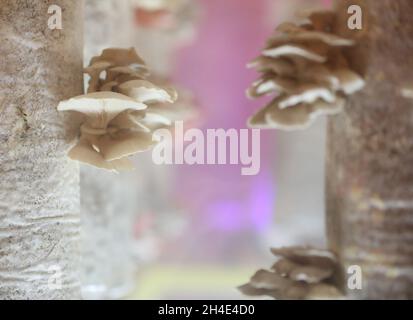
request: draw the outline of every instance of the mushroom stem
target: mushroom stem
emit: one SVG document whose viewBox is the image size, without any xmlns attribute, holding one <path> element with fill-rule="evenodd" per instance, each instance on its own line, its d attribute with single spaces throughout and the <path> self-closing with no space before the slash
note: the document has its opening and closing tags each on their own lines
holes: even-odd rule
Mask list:
<svg viewBox="0 0 413 320">
<path fill-rule="evenodd" d="M 79 166 L 65 155 L 71 146 L 76 133 L 72 126 L 77 120 L 72 114 L 63 116 L 55 109 L 59 101 L 83 93 L 82 49 L 83 1 L 61 0 L 54 2 L 62 9 L 63 29 L 50 30 L 47 25 L 50 1 L 5 0 L 0 3 L 0 37 L 2 41 L 0 48 L 0 203 L 0 299 L 80 299 L 79 265 L 80 260 L 79 247 L 80 220 L 79 197 Z"/>
<path fill-rule="evenodd" d="M 378 299 L 413 299 L 413 291 L 413 146 L 412 101 L 399 94 L 403 84 L 411 82 L 411 73 L 413 69 L 413 60 L 405 58 L 412 56 L 413 24 L 404 22 L 410 21 L 413 14 L 413 2 L 404 0 L 342 0 L 337 2 L 338 21 L 336 25 L 337 35 L 354 40 L 360 45 L 348 50 L 348 56 L 351 68 L 368 80 L 364 89 L 348 99 L 348 103 L 342 114 L 328 120 L 328 142 L 327 153 L 326 198 L 327 226 L 329 246 L 338 256 L 342 273 L 340 280 L 351 298 Z M 359 5 L 363 11 L 363 30 L 350 30 L 347 23 L 349 16 L 347 10 L 350 5 Z M 347 287 L 348 267 L 356 264 L 361 267 L 362 290 L 351 290 Z"/>
</svg>

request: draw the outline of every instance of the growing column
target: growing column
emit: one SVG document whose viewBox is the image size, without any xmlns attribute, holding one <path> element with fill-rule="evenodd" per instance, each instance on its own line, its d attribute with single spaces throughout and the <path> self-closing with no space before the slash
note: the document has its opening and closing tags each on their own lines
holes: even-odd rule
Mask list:
<svg viewBox="0 0 413 320">
<path fill-rule="evenodd" d="M 59 0 L 51 1 L 3 0 L 0 7 L 0 221 L 0 299 L 71 299 L 80 297 L 79 272 L 79 169 L 77 164 L 67 158 L 66 153 L 72 144 L 75 133 L 72 127 L 76 119 L 69 115 L 59 114 L 56 109 L 58 101 L 82 94 L 83 90 L 82 70 L 83 54 L 82 50 L 83 0 Z M 59 20 L 59 10 L 47 11 L 52 4 L 61 8 L 62 30 L 47 24 L 54 13 Z"/>
</svg>

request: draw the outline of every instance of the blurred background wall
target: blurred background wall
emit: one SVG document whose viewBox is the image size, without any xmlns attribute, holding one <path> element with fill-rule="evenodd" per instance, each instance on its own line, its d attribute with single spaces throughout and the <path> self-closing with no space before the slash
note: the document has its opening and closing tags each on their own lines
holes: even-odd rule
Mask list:
<svg viewBox="0 0 413 320">
<path fill-rule="evenodd" d="M 248 278 L 251 270 L 270 263 L 271 257 L 268 248 L 274 246 L 308 243 L 322 246 L 324 229 L 323 210 L 325 122 L 320 121 L 308 131 L 293 133 L 261 131 L 261 172 L 256 177 L 240 176 L 240 166 L 174 166 L 170 194 L 174 207 L 180 208 L 185 222 L 176 236 L 162 242 L 154 279 L 164 279 L 157 286 L 162 297 L 211 298 L 239 296 L 234 288 Z M 200 128 L 245 128 L 246 119 L 265 101 L 252 102 L 245 97 L 245 90 L 257 76 L 256 71 L 245 69 L 246 63 L 258 55 L 266 40 L 278 23 L 291 18 L 296 10 L 316 5 L 326 5 L 327 1 L 239 0 L 197 0 L 199 13 L 194 38 L 170 55 L 168 68 L 174 81 L 190 89 L 197 99 L 201 112 Z M 145 59 L 151 61 L 150 51 L 143 50 Z M 149 286 L 150 280 L 142 276 L 142 281 Z M 148 35 L 140 42 L 143 46 L 148 40 Z M 144 288 L 137 296 L 146 296 Z M 159 60 L 159 53 L 154 56 L 154 61 Z M 148 296 L 154 294 L 154 290 L 148 290 Z"/>
<path fill-rule="evenodd" d="M 253 270 L 270 264 L 272 260 L 268 247 L 306 243 L 322 245 L 324 240 L 323 201 L 325 123 L 319 120 L 310 130 L 291 133 L 268 131 L 261 131 L 261 172 L 255 176 L 242 176 L 238 165 L 206 166 L 154 166 L 150 153 L 135 156 L 139 185 L 134 193 L 140 204 L 136 210 L 135 231 L 136 243 L 135 247 L 136 263 L 139 268 L 139 278 L 133 298 L 241 298 L 235 287 L 245 282 Z M 101 22 L 105 27 L 87 30 L 85 41 L 90 42 L 85 54 L 88 59 L 107 46 L 135 46 L 155 73 L 191 91 L 199 111 L 199 117 L 188 123 L 186 127 L 237 129 L 246 128 L 246 119 L 266 101 L 248 101 L 244 91 L 258 76 L 255 71 L 246 69 L 246 63 L 255 58 L 278 23 L 291 18 L 296 10 L 316 5 L 327 7 L 329 0 L 188 0 L 189 8 L 179 26 L 158 28 L 147 24 L 137 6 L 140 0 L 120 0 L 116 1 L 99 1 L 100 9 L 113 11 L 117 18 L 106 24 L 104 17 Z M 94 11 L 86 19 L 99 21 L 99 11 Z"/>
</svg>

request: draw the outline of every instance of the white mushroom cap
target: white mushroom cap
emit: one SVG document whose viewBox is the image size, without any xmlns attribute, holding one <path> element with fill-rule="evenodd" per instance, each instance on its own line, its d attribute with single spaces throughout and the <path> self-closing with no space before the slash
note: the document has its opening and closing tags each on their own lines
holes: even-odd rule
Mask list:
<svg viewBox="0 0 413 320">
<path fill-rule="evenodd" d="M 97 92 L 79 96 L 60 102 L 58 106 L 58 111 L 76 111 L 88 115 L 94 115 L 103 113 L 112 115 L 113 114 L 118 114 L 123 111 L 131 109 L 132 110 L 143 110 L 147 108 L 145 104 L 138 102 L 131 98 L 121 94 L 113 92 Z"/>
<path fill-rule="evenodd" d="M 277 47 L 263 50 L 262 54 L 265 56 L 274 58 L 278 57 L 287 56 L 297 56 L 313 61 L 320 63 L 323 63 L 327 61 L 327 57 L 322 55 L 302 44 L 285 44 Z"/>
<path fill-rule="evenodd" d="M 108 92 L 97 92 L 75 97 L 65 101 L 60 102 L 58 106 L 58 111 L 75 111 L 86 115 L 86 120 L 85 122 L 86 128 L 95 129 L 106 129 L 110 121 L 114 119 L 117 115 L 126 110 L 142 110 L 148 108 L 145 104 L 138 102 L 133 99 L 121 94 L 112 92 Z"/>
<path fill-rule="evenodd" d="M 154 110 L 154 112 L 150 112 L 151 108 L 149 108 L 145 115 L 145 118 L 142 120 L 145 125 L 149 127 L 157 126 L 161 125 L 162 126 L 170 126 L 172 123 L 171 119 L 170 119 L 165 115 L 159 113 Z"/>
<path fill-rule="evenodd" d="M 150 82 L 145 80 L 132 80 L 121 84 L 118 88 L 119 92 L 124 94 L 142 103 L 152 103 L 156 102 L 167 103 L 174 103 L 174 96 L 169 92 L 165 89 L 156 86 Z"/>
<path fill-rule="evenodd" d="M 290 94 L 279 102 L 279 107 L 282 109 L 290 107 L 302 103 L 307 104 L 311 104 L 320 99 L 321 99 L 327 102 L 332 103 L 336 100 L 336 95 L 327 87 L 323 85 L 319 85 L 310 83 L 306 84 L 302 84 L 297 87 L 295 91 Z"/>
</svg>

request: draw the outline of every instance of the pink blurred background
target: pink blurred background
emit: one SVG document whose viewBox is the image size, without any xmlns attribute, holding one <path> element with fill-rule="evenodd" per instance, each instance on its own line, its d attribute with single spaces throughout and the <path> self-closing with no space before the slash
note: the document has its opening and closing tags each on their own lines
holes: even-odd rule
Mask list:
<svg viewBox="0 0 413 320">
<path fill-rule="evenodd" d="M 217 285 L 224 287 L 221 298 L 238 297 L 235 287 L 248 279 L 254 269 L 268 265 L 272 260 L 268 248 L 273 245 L 300 243 L 303 239 L 308 243 L 322 243 L 323 181 L 324 125 L 322 121 L 304 133 L 289 133 L 261 130 L 261 170 L 257 176 L 241 176 L 241 165 L 177 165 L 172 167 L 167 199 L 180 213 L 183 224 L 178 232 L 161 243 L 158 263 L 159 269 L 151 270 L 153 278 L 145 273 L 143 287 L 154 287 L 159 282 L 160 296 L 152 292 L 137 297 L 174 298 L 219 298 Z M 315 5 L 329 6 L 331 0 L 199 0 L 199 19 L 196 24 L 196 33 L 193 41 L 179 49 L 173 60 L 172 77 L 175 82 L 192 91 L 199 107 L 202 121 L 195 125 L 203 130 L 218 128 L 244 129 L 249 115 L 266 103 L 265 99 L 250 101 L 244 92 L 258 76 L 256 72 L 246 68 L 246 64 L 257 56 L 278 23 L 291 17 L 296 10 Z M 175 286 L 181 286 L 184 278 L 194 285 L 179 290 Z M 209 285 L 200 279 L 214 283 Z"/>
<path fill-rule="evenodd" d="M 246 63 L 259 54 L 259 50 L 271 32 L 271 27 L 266 22 L 266 2 L 246 0 L 203 0 L 201 4 L 201 14 L 195 42 L 180 51 L 173 75 L 176 81 L 193 91 L 200 105 L 203 119 L 202 128 L 234 128 L 238 129 L 246 128 L 246 121 L 258 103 L 247 100 L 245 90 L 257 75 L 254 71 L 246 69 Z M 175 196 L 181 204 L 185 206 L 188 214 L 191 241 L 187 241 L 187 231 L 182 234 L 180 255 L 190 260 L 220 259 L 237 260 L 248 256 L 247 252 L 257 249 L 247 243 L 254 244 L 253 238 L 267 229 L 271 222 L 275 198 L 275 186 L 270 170 L 270 163 L 274 161 L 274 150 L 271 146 L 271 140 L 274 134 L 270 132 L 262 132 L 261 143 L 261 170 L 257 176 L 244 176 L 240 175 L 241 165 L 218 165 L 193 166 L 185 165 L 177 167 Z"/>
</svg>

